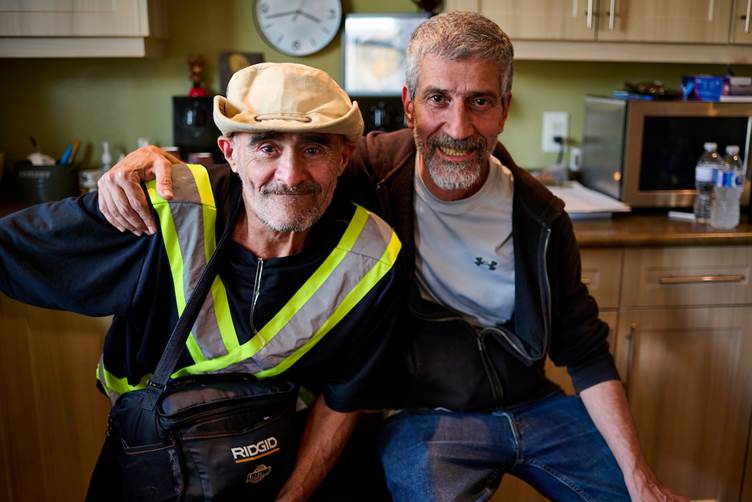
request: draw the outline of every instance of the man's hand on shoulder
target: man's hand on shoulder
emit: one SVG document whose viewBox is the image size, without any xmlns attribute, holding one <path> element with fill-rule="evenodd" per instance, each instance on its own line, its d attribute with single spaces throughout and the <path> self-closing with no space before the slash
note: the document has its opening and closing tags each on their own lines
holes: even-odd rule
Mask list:
<svg viewBox="0 0 752 502">
<path fill-rule="evenodd" d="M 173 199 L 171 169 L 172 164 L 180 163 L 180 160 L 155 146 L 149 145 L 130 153 L 102 176 L 98 182 L 98 194 L 99 207 L 108 222 L 122 232 L 127 230 L 139 236 L 145 232 L 152 235 L 156 232 L 156 227 L 145 195 L 139 183 L 157 178 L 157 193 L 166 200 Z"/>
</svg>

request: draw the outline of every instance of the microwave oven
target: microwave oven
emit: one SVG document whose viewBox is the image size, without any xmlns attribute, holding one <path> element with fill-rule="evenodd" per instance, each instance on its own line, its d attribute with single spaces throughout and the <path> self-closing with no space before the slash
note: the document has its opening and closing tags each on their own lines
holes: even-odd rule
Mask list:
<svg viewBox="0 0 752 502">
<path fill-rule="evenodd" d="M 608 97 L 586 96 L 581 176 L 582 184 L 620 200 L 634 208 L 665 207 L 672 208 L 691 207 L 696 193 L 694 177 L 695 165 L 702 153 L 704 142 L 717 142 L 719 154 L 723 155 L 727 145 L 738 145 L 747 174 L 742 200 L 743 205 L 749 204 L 749 172 L 750 136 L 752 132 L 752 102 L 649 101 L 635 100 L 622 100 Z"/>
</svg>

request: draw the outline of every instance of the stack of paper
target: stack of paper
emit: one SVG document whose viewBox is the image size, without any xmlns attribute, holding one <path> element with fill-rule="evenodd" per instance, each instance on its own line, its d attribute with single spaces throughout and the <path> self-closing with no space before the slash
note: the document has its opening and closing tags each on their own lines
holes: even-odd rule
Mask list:
<svg viewBox="0 0 752 502">
<path fill-rule="evenodd" d="M 607 217 L 611 216 L 615 212 L 627 212 L 632 211 L 630 207 L 622 202 L 603 194 L 582 186 L 579 182 L 573 181 L 569 181 L 560 185 L 548 186 L 550 191 L 565 202 L 565 209 L 573 219 L 580 218 Z"/>
</svg>

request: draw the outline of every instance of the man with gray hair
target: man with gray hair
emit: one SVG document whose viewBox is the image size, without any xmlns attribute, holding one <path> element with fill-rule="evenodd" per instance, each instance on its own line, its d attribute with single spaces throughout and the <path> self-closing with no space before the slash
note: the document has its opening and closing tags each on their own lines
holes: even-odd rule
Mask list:
<svg viewBox="0 0 752 502">
<path fill-rule="evenodd" d="M 407 78 L 401 94 L 408 128 L 391 133 L 372 132 L 356 149 L 347 174 L 351 194 L 386 218 L 404 242 L 405 266 L 401 273 L 407 294 L 393 357 L 385 360 L 384 385 L 389 394 L 388 407 L 394 409 L 380 433 L 380 452 L 391 494 L 398 501 L 488 500 L 506 472 L 522 478 L 552 500 L 686 500 L 661 485 L 642 457 L 626 399 L 607 345 L 608 326 L 598 319 L 597 305 L 581 281 L 579 253 L 571 224 L 562 202 L 520 167 L 497 142 L 510 110 L 513 46 L 498 25 L 478 14 L 452 12 L 430 18 L 413 33 L 407 52 Z M 122 210 L 105 213 L 116 226 L 148 232 L 149 218 L 137 206 L 126 208 L 127 178 L 153 163 L 159 180 L 165 168 L 163 159 L 127 160 L 99 185 Z M 579 397 L 568 397 L 544 375 L 545 356 L 568 369 Z"/>
</svg>

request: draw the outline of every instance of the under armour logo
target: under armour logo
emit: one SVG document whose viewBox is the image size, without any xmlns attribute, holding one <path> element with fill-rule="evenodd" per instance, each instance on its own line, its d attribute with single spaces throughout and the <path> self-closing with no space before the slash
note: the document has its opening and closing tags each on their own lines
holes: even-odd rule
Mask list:
<svg viewBox="0 0 752 502">
<path fill-rule="evenodd" d="M 494 261 L 493 260 L 489 262 L 485 260 L 481 257 L 477 257 L 476 256 L 475 261 L 476 266 L 480 266 L 479 267 L 483 265 L 487 266 L 489 270 L 495 270 L 497 265 L 498 265 L 498 262 Z"/>
</svg>

